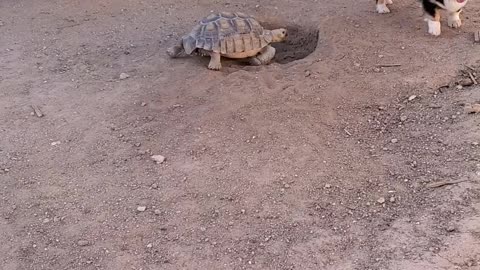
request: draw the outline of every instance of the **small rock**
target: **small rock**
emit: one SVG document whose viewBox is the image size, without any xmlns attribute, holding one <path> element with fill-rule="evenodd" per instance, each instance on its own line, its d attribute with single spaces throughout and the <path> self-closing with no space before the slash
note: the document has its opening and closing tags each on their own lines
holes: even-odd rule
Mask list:
<svg viewBox="0 0 480 270">
<path fill-rule="evenodd" d="M 149 243 L 147 246 L 147 248 L 152 248 L 153 246 L 153 244 Z"/>
<path fill-rule="evenodd" d="M 403 115 L 400 117 L 400 121 L 403 122 L 404 122 L 409 118 L 407 116 Z"/>
<path fill-rule="evenodd" d="M 155 211 L 154 209 L 154 214 L 157 215 L 161 215 L 162 211 L 161 213 L 161 210 L 157 209 Z"/>
<path fill-rule="evenodd" d="M 85 240 L 79 240 L 77 243 L 78 246 L 88 246 L 90 244 L 89 241 Z"/>
<path fill-rule="evenodd" d="M 383 197 L 380 198 L 376 201 L 381 204 L 385 203 L 385 198 Z"/>
<path fill-rule="evenodd" d="M 138 206 L 137 209 L 138 212 L 143 212 L 148 208 L 145 206 Z"/>
<path fill-rule="evenodd" d="M 467 78 L 465 78 L 461 80 L 458 83 L 458 85 L 460 85 L 464 87 L 466 86 L 470 86 L 474 84 L 471 79 Z"/>
<path fill-rule="evenodd" d="M 473 114 L 480 113 L 480 104 L 466 104 L 464 110 L 465 108 L 465 112 L 469 114 Z"/>
<path fill-rule="evenodd" d="M 395 138 L 391 140 L 391 143 L 397 143 L 398 141 L 398 139 L 395 139 Z"/>
<path fill-rule="evenodd" d="M 56 142 L 52 142 L 51 145 L 53 146 L 61 144 L 61 142 L 59 141 L 54 141 Z"/>
<path fill-rule="evenodd" d="M 325 186 L 324 187 L 328 189 L 329 188 L 331 188 L 331 185 L 329 184 L 325 184 Z"/>
<path fill-rule="evenodd" d="M 412 101 L 418 97 L 415 95 L 411 95 L 410 97 L 409 95 L 408 101 Z"/>
<path fill-rule="evenodd" d="M 456 88 L 458 90 L 462 90 L 463 88 L 463 86 L 461 85 L 457 85 Z"/>
<path fill-rule="evenodd" d="M 474 146 L 478 146 L 479 144 L 479 142 L 472 142 L 471 145 Z M 5 168 L 4 170 L 6 170 Z"/>
<path fill-rule="evenodd" d="M 381 110 L 382 111 L 386 109 L 384 106 L 380 106 L 379 105 L 378 110 Z"/>
<path fill-rule="evenodd" d="M 150 157 L 158 164 L 162 164 L 166 159 L 164 156 L 160 155 L 154 155 Z"/>
<path fill-rule="evenodd" d="M 457 229 L 455 227 L 451 225 L 452 226 L 448 226 L 446 230 L 448 231 L 446 232 L 453 232 Z"/>
<path fill-rule="evenodd" d="M 50 222 L 50 219 L 46 218 L 43 220 L 44 225 L 45 224 L 47 223 Z"/>
<path fill-rule="evenodd" d="M 151 185 L 152 190 L 153 189 L 157 189 L 158 188 L 158 184 L 155 183 Z"/>
<path fill-rule="evenodd" d="M 124 80 L 130 77 L 130 75 L 126 73 L 122 73 L 119 75 L 119 79 L 122 80 Z"/>
<path fill-rule="evenodd" d="M 143 107 L 147 105 L 147 103 L 143 102 L 141 104 L 142 108 Z"/>
<path fill-rule="evenodd" d="M 380 73 L 381 71 L 381 69 L 377 67 L 375 68 L 374 69 L 375 74 L 376 73 Z"/>
<path fill-rule="evenodd" d="M 395 197 L 390 197 L 389 201 L 390 199 L 390 203 L 391 201 L 392 203 L 396 201 Z"/>
<path fill-rule="evenodd" d="M 311 74 L 311 72 L 307 70 L 306 72 L 305 70 L 305 77 L 309 77 Z"/>
</svg>

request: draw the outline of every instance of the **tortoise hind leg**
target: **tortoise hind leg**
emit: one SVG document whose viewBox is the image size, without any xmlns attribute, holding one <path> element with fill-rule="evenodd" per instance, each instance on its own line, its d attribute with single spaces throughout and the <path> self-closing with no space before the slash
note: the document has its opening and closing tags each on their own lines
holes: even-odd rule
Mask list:
<svg viewBox="0 0 480 270">
<path fill-rule="evenodd" d="M 276 52 L 276 49 L 273 47 L 269 45 L 262 49 L 262 51 L 257 56 L 250 59 L 250 64 L 255 65 L 264 65 L 269 64 L 274 57 Z"/>
<path fill-rule="evenodd" d="M 208 67 L 208 69 L 213 70 L 220 70 L 222 66 L 221 65 L 221 57 L 220 53 L 211 52 L 209 53 L 211 58 Z"/>
</svg>

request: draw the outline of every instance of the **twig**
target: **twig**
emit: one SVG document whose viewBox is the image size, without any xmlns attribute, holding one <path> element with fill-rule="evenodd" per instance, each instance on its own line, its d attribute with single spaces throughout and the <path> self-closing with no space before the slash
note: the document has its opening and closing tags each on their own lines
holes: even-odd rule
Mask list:
<svg viewBox="0 0 480 270">
<path fill-rule="evenodd" d="M 480 42 L 480 31 L 476 31 L 474 34 L 474 38 L 475 42 Z"/>
<path fill-rule="evenodd" d="M 472 71 L 476 71 L 474 68 L 468 65 L 463 65 L 466 67 L 472 70 Z"/>
<path fill-rule="evenodd" d="M 379 67 L 398 67 L 403 65 L 400 64 L 379 64 L 375 66 Z"/>
<path fill-rule="evenodd" d="M 44 116 L 43 112 L 39 109 L 39 107 L 35 105 L 31 105 L 32 109 L 33 109 L 36 116 L 40 118 Z"/>
<path fill-rule="evenodd" d="M 352 136 L 352 135 L 345 127 L 344 131 L 348 136 Z"/>
<path fill-rule="evenodd" d="M 468 72 L 470 78 L 475 85 L 479 84 L 478 83 L 475 78 L 471 72 Z"/>
<path fill-rule="evenodd" d="M 436 188 L 448 185 L 451 185 L 467 181 L 468 180 L 455 180 L 451 181 L 441 181 L 427 184 L 426 187 L 429 188 Z"/>
</svg>

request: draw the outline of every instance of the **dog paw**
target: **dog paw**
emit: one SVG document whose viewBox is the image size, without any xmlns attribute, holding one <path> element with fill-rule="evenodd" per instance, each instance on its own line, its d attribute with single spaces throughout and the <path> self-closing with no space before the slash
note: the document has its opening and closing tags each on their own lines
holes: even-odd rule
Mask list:
<svg viewBox="0 0 480 270">
<path fill-rule="evenodd" d="M 390 13 L 390 11 L 388 7 L 387 8 L 386 4 L 378 4 L 377 6 L 376 4 L 376 9 L 377 13 L 383 14 L 388 13 Z"/>
<path fill-rule="evenodd" d="M 439 36 L 441 33 L 441 26 L 440 22 L 431 20 L 428 20 L 428 33 L 434 36 Z"/>
<path fill-rule="evenodd" d="M 458 14 L 453 14 L 455 15 L 450 15 L 448 18 L 448 26 L 453 28 L 457 28 L 461 27 L 462 23 L 461 19 L 459 18 Z"/>
</svg>

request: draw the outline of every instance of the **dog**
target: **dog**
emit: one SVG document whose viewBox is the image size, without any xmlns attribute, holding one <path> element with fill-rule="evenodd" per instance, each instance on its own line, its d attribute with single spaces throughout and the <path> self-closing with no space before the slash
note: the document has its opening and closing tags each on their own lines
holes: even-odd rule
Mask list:
<svg viewBox="0 0 480 270">
<path fill-rule="evenodd" d="M 426 20 L 428 24 L 428 33 L 434 36 L 439 36 L 441 33 L 440 10 L 446 10 L 448 13 L 448 26 L 455 28 L 459 28 L 462 24 L 460 17 L 460 13 L 461 13 L 468 0 L 419 0 L 422 1 L 423 8 L 427 16 Z M 376 0 L 376 11 L 379 13 L 389 13 L 390 11 L 387 5 L 393 4 L 391 0 Z"/>
</svg>

